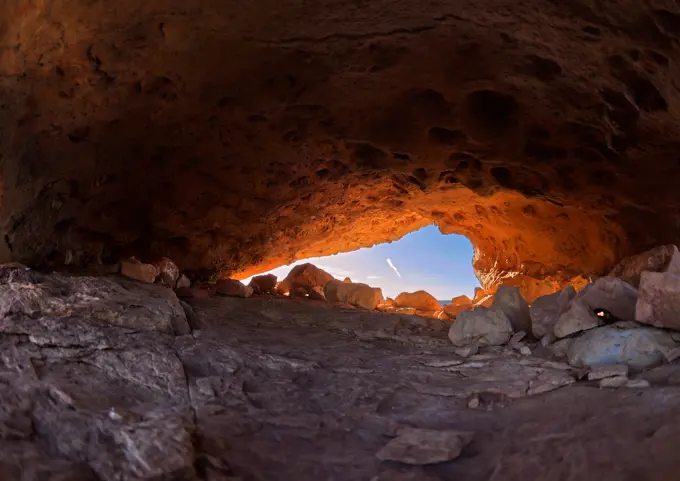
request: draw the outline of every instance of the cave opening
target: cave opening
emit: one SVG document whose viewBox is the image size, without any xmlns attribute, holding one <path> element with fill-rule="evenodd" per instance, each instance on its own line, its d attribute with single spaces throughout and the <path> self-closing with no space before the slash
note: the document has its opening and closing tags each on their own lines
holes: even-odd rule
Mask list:
<svg viewBox="0 0 680 481">
<path fill-rule="evenodd" d="M 394 299 L 401 293 L 424 290 L 432 295 L 442 304 L 449 303 L 453 297 L 465 295 L 472 299 L 480 284 L 471 265 L 475 249 L 472 244 L 465 236 L 453 234 L 442 234 L 436 226 L 430 225 L 412 232 L 397 240 L 330 256 L 302 259 L 286 266 L 281 266 L 264 273 L 276 275 L 279 280 L 285 278 L 294 266 L 306 263 L 311 263 L 327 272 L 337 279 L 342 280 L 348 278 L 353 282 L 367 284 L 381 289 L 384 296 Z M 247 285 L 250 281 L 252 276 L 241 281 Z"/>
</svg>

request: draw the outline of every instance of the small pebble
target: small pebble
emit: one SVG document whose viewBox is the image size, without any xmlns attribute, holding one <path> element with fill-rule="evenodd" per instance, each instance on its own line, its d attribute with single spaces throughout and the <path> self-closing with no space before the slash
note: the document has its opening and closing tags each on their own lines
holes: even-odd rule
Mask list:
<svg viewBox="0 0 680 481">
<path fill-rule="evenodd" d="M 480 401 L 478 397 L 476 396 L 470 400 L 468 404 L 468 408 L 473 409 L 477 409 L 480 405 Z"/>
</svg>

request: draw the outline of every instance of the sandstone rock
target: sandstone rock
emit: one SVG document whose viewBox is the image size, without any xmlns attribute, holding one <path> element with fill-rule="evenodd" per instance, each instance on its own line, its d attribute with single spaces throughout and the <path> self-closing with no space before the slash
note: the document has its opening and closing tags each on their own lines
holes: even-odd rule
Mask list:
<svg viewBox="0 0 680 481">
<path fill-rule="evenodd" d="M 619 388 L 623 387 L 627 385 L 629 381 L 626 376 L 616 376 L 612 377 L 607 377 L 600 380 L 599 385 L 600 388 Z"/>
<path fill-rule="evenodd" d="M 379 304 L 383 298 L 381 289 L 372 287 L 361 283 L 346 283 L 334 280 L 327 283 L 325 287 L 324 292 L 326 299 L 331 302 L 337 302 L 344 303 L 370 310 L 374 310 Z"/>
<path fill-rule="evenodd" d="M 527 303 L 522 297 L 518 287 L 513 287 L 501 285 L 497 290 L 494 296 L 491 306 L 491 310 L 499 310 L 504 312 L 510 321 L 514 331 L 518 332 L 522 331 L 529 332 L 531 328 L 531 323 L 529 307 Z"/>
<path fill-rule="evenodd" d="M 424 465 L 440 463 L 458 458 L 464 448 L 474 439 L 474 433 L 461 431 L 437 431 L 425 429 L 419 429 L 407 427 L 399 430 L 396 438 L 391 441 L 375 455 L 382 461 L 395 461 L 411 465 Z"/>
<path fill-rule="evenodd" d="M 463 295 L 453 298 L 451 303 L 444 306 L 443 305 L 443 309 L 449 317 L 455 319 L 458 314 L 466 310 L 469 310 L 473 308 L 472 301 L 467 296 Z"/>
<path fill-rule="evenodd" d="M 422 311 L 436 311 L 441 309 L 440 303 L 430 294 L 423 290 L 422 290 L 411 293 L 400 293 L 395 300 L 395 304 L 399 307 L 408 307 L 415 308 Z"/>
<path fill-rule="evenodd" d="M 557 338 L 563 338 L 572 334 L 594 328 L 605 323 L 603 319 L 597 316 L 586 303 L 579 299 L 574 299 L 569 305 L 566 311 L 562 313 L 554 327 L 554 333 Z"/>
<path fill-rule="evenodd" d="M 622 280 L 616 277 L 606 276 L 598 279 L 593 283 L 589 285 L 580 292 L 578 294 L 572 302 L 581 301 L 592 310 L 603 309 L 607 311 L 617 319 L 623 321 L 635 319 L 635 308 L 637 300 L 637 290 L 629 284 Z"/>
<path fill-rule="evenodd" d="M 295 287 L 301 287 L 307 289 L 314 287 L 319 287 L 324 288 L 327 283 L 334 279 L 331 275 L 311 263 L 295 265 L 283 281 L 281 281 L 277 287 L 278 292 L 283 295 L 288 294 Z"/>
<path fill-rule="evenodd" d="M 352 283 L 352 280 L 348 277 L 347 277 L 342 281 L 345 283 Z"/>
<path fill-rule="evenodd" d="M 474 307 L 481 307 L 490 308 L 493 303 L 494 295 L 490 294 L 483 297 L 477 302 L 474 305 Z"/>
<path fill-rule="evenodd" d="M 399 314 L 412 315 L 417 315 L 417 309 L 413 308 L 404 308 L 396 307 L 393 311 Z"/>
<path fill-rule="evenodd" d="M 474 355 L 478 353 L 479 349 L 478 345 L 476 343 L 472 343 L 465 346 L 459 347 L 454 347 L 453 352 L 460 357 L 467 358 Z"/>
<path fill-rule="evenodd" d="M 627 365 L 615 364 L 596 364 L 591 366 L 591 370 L 588 374 L 588 380 L 599 380 L 611 377 L 623 377 L 627 378 L 629 369 Z"/>
<path fill-rule="evenodd" d="M 324 290 L 320 287 L 317 286 L 310 289 L 308 291 L 309 298 L 313 300 L 325 301 L 327 300 L 325 296 Z"/>
<path fill-rule="evenodd" d="M 237 280 L 231 279 L 221 279 L 216 282 L 215 287 L 216 292 L 226 296 L 247 298 L 253 294 L 253 289 L 245 285 L 241 282 Z"/>
<path fill-rule="evenodd" d="M 650 382 L 644 379 L 635 379 L 633 380 L 629 380 L 626 385 L 625 387 L 630 388 L 646 388 L 650 387 Z"/>
<path fill-rule="evenodd" d="M 176 286 L 177 289 L 186 288 L 190 288 L 191 286 L 191 282 L 189 278 L 185 275 L 181 273 L 177 281 Z"/>
<path fill-rule="evenodd" d="M 154 283 L 158 274 L 157 268 L 153 265 L 149 264 L 145 264 L 133 258 L 121 262 L 121 273 L 122 275 L 136 280 L 141 282 Z"/>
<path fill-rule="evenodd" d="M 665 356 L 666 362 L 671 363 L 680 358 L 680 347 L 678 347 L 674 349 L 666 353 L 665 352 Z"/>
<path fill-rule="evenodd" d="M 456 322 L 452 324 L 449 330 L 449 338 L 455 346 L 464 346 L 472 343 L 476 343 L 480 346 L 499 345 L 505 344 L 509 340 L 513 333 L 512 327 L 509 320 L 503 311 L 494 311 L 484 307 L 480 307 L 470 311 L 466 311 L 462 313 L 457 317 Z"/>
<path fill-rule="evenodd" d="M 680 275 L 667 272 L 662 273 L 654 272 L 643 272 L 640 278 L 638 295 L 635 314 L 635 320 L 645 324 L 680 331 Z"/>
<path fill-rule="evenodd" d="M 550 332 L 541 337 L 540 342 L 542 347 L 547 347 L 551 344 L 555 342 L 557 338 L 555 336 L 553 332 Z"/>
<path fill-rule="evenodd" d="M 663 362 L 665 354 L 675 348 L 676 344 L 666 332 L 655 328 L 647 327 L 628 329 L 619 329 L 614 325 L 595 328 L 585 332 L 574 340 L 568 350 L 568 359 L 570 364 L 577 367 L 604 364 L 624 364 L 635 370 L 640 370 L 658 365 Z"/>
<path fill-rule="evenodd" d="M 526 336 L 527 335 L 525 331 L 520 331 L 513 334 L 508 343 L 509 345 L 514 346 L 519 344 Z"/>
<path fill-rule="evenodd" d="M 51 316 L 56 318 L 80 316 L 92 323 L 125 327 L 136 329 L 173 333 L 176 327 L 186 323 L 186 317 L 177 297 L 172 291 L 158 285 L 139 283 L 119 276 L 103 277 L 78 277 L 56 274 L 46 275 L 32 271 L 10 270 L 0 270 L 0 319 L 11 314 L 16 315 L 22 314 L 29 317 Z"/>
<path fill-rule="evenodd" d="M 472 306 L 472 300 L 466 295 L 460 295 L 462 296 L 453 297 L 451 301 L 451 305 L 460 306 Z"/>
<path fill-rule="evenodd" d="M 569 338 L 565 338 L 567 339 L 562 339 L 553 343 L 547 346 L 549 350 L 558 358 L 562 358 L 566 357 L 570 347 L 574 340 L 575 339 Z"/>
<path fill-rule="evenodd" d="M 635 287 L 639 287 L 641 274 L 645 271 L 656 272 L 668 272 L 680 275 L 680 253 L 675 245 L 670 244 L 656 247 L 640 254 L 623 259 L 610 273 L 609 276 L 620 278 Z"/>
<path fill-rule="evenodd" d="M 395 302 L 393 298 L 387 297 L 384 302 L 383 305 L 386 307 L 393 307 L 395 306 Z"/>
<path fill-rule="evenodd" d="M 288 295 L 292 298 L 302 299 L 306 299 L 308 296 L 308 289 L 304 288 L 305 287 L 295 286 L 297 287 L 292 287 Z"/>
<path fill-rule="evenodd" d="M 471 309 L 473 307 L 471 306 L 455 306 L 451 304 L 446 304 L 448 305 L 443 306 L 443 310 L 450 318 L 455 319 L 460 313 Z"/>
<path fill-rule="evenodd" d="M 175 289 L 180 273 L 179 269 L 175 263 L 170 258 L 164 257 L 153 264 L 158 273 L 158 279 L 162 285 Z"/>
<path fill-rule="evenodd" d="M 176 289 L 175 293 L 178 297 L 189 298 L 204 299 L 208 299 L 215 296 L 216 293 L 214 288 L 205 287 L 197 286 L 191 287 L 183 287 Z"/>
<path fill-rule="evenodd" d="M 576 291 L 571 285 L 561 291 L 536 299 L 530 308 L 531 326 L 533 336 L 538 339 L 542 339 L 545 335 L 553 332 L 554 326 L 569 303 L 576 295 Z"/>
<path fill-rule="evenodd" d="M 476 304 L 483 299 L 489 295 L 484 289 L 478 287 L 474 289 L 474 293 L 472 303 Z"/>
<path fill-rule="evenodd" d="M 29 268 L 25 265 L 21 263 L 17 262 L 6 262 L 8 263 L 4 263 L 0 264 L 0 269 L 11 269 L 28 270 Z"/>
<path fill-rule="evenodd" d="M 266 274 L 253 277 L 250 282 L 249 285 L 253 290 L 255 294 L 276 294 L 277 276 L 273 274 Z"/>
</svg>

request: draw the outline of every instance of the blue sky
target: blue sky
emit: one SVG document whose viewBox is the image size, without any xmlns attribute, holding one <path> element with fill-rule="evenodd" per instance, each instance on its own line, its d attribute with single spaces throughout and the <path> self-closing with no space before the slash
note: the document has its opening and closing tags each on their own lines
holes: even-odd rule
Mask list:
<svg viewBox="0 0 680 481">
<path fill-rule="evenodd" d="M 473 272 L 472 265 L 473 247 L 466 237 L 458 235 L 442 235 L 436 226 L 429 226 L 409 234 L 395 242 L 326 257 L 307 259 L 270 271 L 282 280 L 294 265 L 309 262 L 325 270 L 339 280 L 349 277 L 355 282 L 363 282 L 375 287 L 381 287 L 385 296 L 395 298 L 400 292 L 410 292 L 422 289 L 427 291 L 440 300 L 449 300 L 456 296 L 465 294 L 472 298 L 474 289 L 479 283 Z M 388 258 L 396 270 L 389 265 Z"/>
</svg>

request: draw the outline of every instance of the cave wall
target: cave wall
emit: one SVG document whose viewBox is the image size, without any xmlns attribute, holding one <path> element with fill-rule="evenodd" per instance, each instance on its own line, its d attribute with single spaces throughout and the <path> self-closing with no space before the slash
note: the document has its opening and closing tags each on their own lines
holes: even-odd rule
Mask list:
<svg viewBox="0 0 680 481">
<path fill-rule="evenodd" d="M 145 2 L 84 0 L 0 1 L 0 227 L 3 232 L 0 260 L 18 260 L 34 265 L 83 264 L 123 257 L 169 255 L 184 269 L 203 275 L 217 271 L 241 278 L 297 259 L 351 250 L 394 239 L 434 221 L 444 233 L 465 233 L 476 247 L 474 265 L 483 284 L 491 287 L 507 276 L 525 275 L 563 281 L 577 274 L 604 273 L 618 258 L 660 243 L 676 242 L 680 223 L 675 187 L 678 181 L 678 48 L 680 9 L 675 1 L 617 2 L 530 0 L 357 2 L 284 0 L 247 2 L 155 0 Z"/>
</svg>

